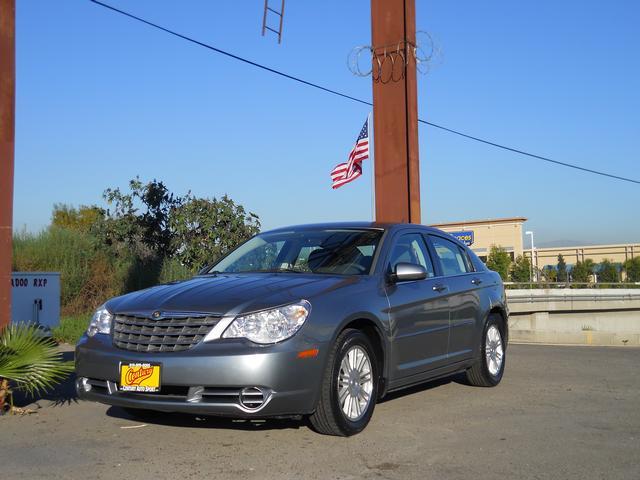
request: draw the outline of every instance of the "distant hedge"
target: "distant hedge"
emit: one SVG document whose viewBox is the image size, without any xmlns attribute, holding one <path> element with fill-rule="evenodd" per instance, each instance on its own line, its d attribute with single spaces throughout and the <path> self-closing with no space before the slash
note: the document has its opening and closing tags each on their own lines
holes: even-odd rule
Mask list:
<svg viewBox="0 0 640 480">
<path fill-rule="evenodd" d="M 79 314 L 92 310 L 109 298 L 134 290 L 178 279 L 188 278 L 193 272 L 183 266 L 175 259 L 167 258 L 160 261 L 142 262 L 133 255 L 117 256 L 108 248 L 103 245 L 91 234 L 57 227 L 52 227 L 37 234 L 22 233 L 13 236 L 13 271 L 55 271 L 61 273 L 61 306 L 63 315 L 72 315 Z"/>
<path fill-rule="evenodd" d="M 193 197 L 190 193 L 181 198 L 170 193 L 164 184 L 156 180 L 144 183 L 137 178 L 129 182 L 129 192 L 123 192 L 118 188 L 106 190 L 103 196 L 111 210 L 92 205 L 77 208 L 65 205 L 54 205 L 51 226 L 38 233 L 18 233 L 13 236 L 13 271 L 56 271 L 61 273 L 61 307 L 63 316 L 83 314 L 94 309 L 110 297 L 162 283 L 190 277 L 204 265 L 259 231 L 260 225 L 258 217 L 234 202 L 226 195 L 219 200 Z"/>
</svg>

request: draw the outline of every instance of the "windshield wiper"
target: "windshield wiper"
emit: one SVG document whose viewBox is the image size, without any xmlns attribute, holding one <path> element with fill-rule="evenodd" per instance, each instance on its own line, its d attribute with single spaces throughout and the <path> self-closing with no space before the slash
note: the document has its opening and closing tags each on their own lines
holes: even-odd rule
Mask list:
<svg viewBox="0 0 640 480">
<path fill-rule="evenodd" d="M 278 268 L 274 269 L 256 270 L 253 272 L 270 273 L 281 273 L 283 272 L 288 273 L 311 273 L 302 270 L 290 268 Z"/>
<path fill-rule="evenodd" d="M 289 268 L 277 268 L 275 269 L 268 269 L 252 270 L 230 271 L 226 271 L 224 272 L 216 270 L 210 271 L 205 273 L 204 275 L 232 274 L 243 273 L 297 273 L 301 274 L 306 273 L 312 273 L 307 271 L 297 269 Z"/>
</svg>

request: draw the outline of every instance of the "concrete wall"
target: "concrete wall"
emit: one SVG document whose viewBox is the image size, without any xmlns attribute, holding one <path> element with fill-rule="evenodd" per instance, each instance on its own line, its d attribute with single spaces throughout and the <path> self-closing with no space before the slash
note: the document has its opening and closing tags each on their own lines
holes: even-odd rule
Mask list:
<svg viewBox="0 0 640 480">
<path fill-rule="evenodd" d="M 640 289 L 543 289 L 539 290 L 507 290 L 510 313 L 510 340 L 514 342 L 598 345 L 640 345 Z"/>
</svg>

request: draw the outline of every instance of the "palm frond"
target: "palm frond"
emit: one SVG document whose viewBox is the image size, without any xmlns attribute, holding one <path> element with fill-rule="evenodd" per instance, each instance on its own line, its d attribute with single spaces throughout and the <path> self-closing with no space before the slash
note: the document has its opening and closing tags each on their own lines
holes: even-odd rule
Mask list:
<svg viewBox="0 0 640 480">
<path fill-rule="evenodd" d="M 10 325 L 0 332 L 0 378 L 9 379 L 13 384 L 15 389 L 20 389 L 32 394 L 39 394 L 53 387 L 73 370 L 73 362 L 62 362 L 62 354 L 58 351 L 55 343 L 51 340 L 42 336 L 36 327 L 32 325 L 19 324 Z"/>
</svg>

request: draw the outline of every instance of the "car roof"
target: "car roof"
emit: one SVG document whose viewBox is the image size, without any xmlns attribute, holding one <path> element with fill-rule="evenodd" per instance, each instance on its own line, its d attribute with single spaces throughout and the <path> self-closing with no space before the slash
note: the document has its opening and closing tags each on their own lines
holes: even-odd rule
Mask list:
<svg viewBox="0 0 640 480">
<path fill-rule="evenodd" d="M 293 230 L 297 231 L 323 229 L 371 229 L 394 230 L 409 228 L 417 228 L 426 232 L 443 233 L 442 231 L 435 228 L 418 224 L 402 223 L 369 222 L 363 221 L 353 221 L 349 222 L 333 222 L 295 225 L 281 227 L 260 233 L 271 233 L 291 231 Z"/>
</svg>

